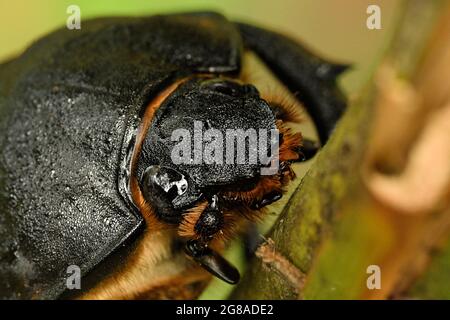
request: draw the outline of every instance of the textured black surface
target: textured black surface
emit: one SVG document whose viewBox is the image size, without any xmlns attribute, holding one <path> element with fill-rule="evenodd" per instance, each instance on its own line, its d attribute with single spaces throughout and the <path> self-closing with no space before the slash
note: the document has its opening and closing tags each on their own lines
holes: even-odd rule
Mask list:
<svg viewBox="0 0 450 320">
<path fill-rule="evenodd" d="M 126 249 L 126 239 L 140 237 L 136 230 L 142 230 L 142 219 L 130 201 L 127 188 L 130 156 L 140 118 L 149 100 L 157 93 L 178 78 L 194 73 L 223 73 L 236 76 L 240 71 L 242 40 L 237 28 L 218 14 L 199 13 L 141 18 L 118 18 L 83 21 L 81 30 L 59 30 L 37 42 L 18 58 L 0 66 L 0 298 L 57 298 L 65 289 L 67 267 L 72 264 L 80 265 L 83 276 L 96 266 L 89 276 L 103 275 L 112 269 L 98 263 L 106 259 L 120 264 L 123 255 L 110 254 L 119 246 Z M 335 83 L 335 76 L 341 69 L 316 57 L 285 37 L 257 28 L 240 24 L 240 30 L 247 45 L 263 58 L 285 84 L 304 101 L 318 128 L 322 143 L 326 140 L 344 109 L 345 102 Z M 245 99 L 237 103 L 221 95 L 209 94 L 207 98 L 194 90 L 192 96 L 174 97 L 190 101 L 178 104 L 178 108 L 161 108 L 157 121 L 165 122 L 151 128 L 160 131 L 153 147 L 145 150 L 145 163 L 157 163 L 167 156 L 164 134 L 181 125 L 190 128 L 189 117 L 194 115 L 206 121 L 213 114 L 214 123 L 208 124 L 218 128 L 234 127 L 244 129 L 255 126 L 265 128 L 273 126 L 273 117 L 268 108 L 256 99 Z M 198 188 L 209 189 L 211 184 L 223 184 L 254 176 L 258 166 L 219 168 L 198 166 L 187 170 Z M 180 207 L 193 199 L 181 199 Z M 89 279 L 89 286 L 95 285 L 96 279 Z M 194 197 L 199 195 L 189 192 Z"/>
<path fill-rule="evenodd" d="M 57 298 L 65 288 L 67 267 L 72 264 L 80 265 L 83 275 L 106 257 L 143 222 L 127 199 L 123 181 L 125 169 L 120 167 L 132 144 L 134 131 L 147 101 L 159 90 L 176 77 L 195 72 L 237 72 L 240 64 L 240 39 L 235 28 L 220 16 L 209 14 L 161 16 L 146 18 L 119 18 L 84 21 L 80 31 L 59 30 L 37 42 L 20 57 L 0 67 L 0 298 Z"/>
<path fill-rule="evenodd" d="M 260 128 L 265 131 L 269 148 L 271 130 L 276 129 L 274 116 L 268 104 L 260 98 L 256 88 L 246 85 L 242 86 L 233 82 L 228 82 L 217 79 L 193 79 L 182 85 L 170 95 L 157 111 L 149 129 L 138 164 L 138 178 L 148 166 L 157 164 L 170 167 L 180 172 L 193 181 L 195 188 L 175 199 L 174 206 L 181 206 L 192 205 L 200 193 L 214 192 L 214 187 L 226 185 L 235 185 L 240 181 L 244 181 L 259 176 L 261 165 L 259 157 L 253 164 L 248 161 L 248 149 L 246 158 L 243 164 L 238 163 L 236 156 L 237 142 L 231 150 L 234 154 L 234 162 L 226 163 L 225 155 L 231 151 L 227 146 L 226 136 L 228 130 L 238 129 L 244 132 L 251 128 L 258 136 L 257 144 L 260 138 L 259 133 Z M 204 158 L 198 165 L 194 162 L 174 163 L 172 153 L 179 141 L 174 141 L 172 133 L 180 129 L 187 130 L 191 139 L 189 147 L 191 153 L 190 158 L 195 161 L 195 153 L 203 155 L 204 138 L 195 133 L 195 122 L 201 124 L 203 133 L 208 129 L 213 129 L 221 135 L 222 139 L 223 152 L 220 156 L 222 163 L 207 163 Z M 258 153 L 258 145 L 254 145 L 253 155 Z M 200 151 L 195 151 L 196 146 L 201 146 Z M 225 85 L 230 90 L 224 90 Z M 233 93 L 229 92 L 233 86 Z"/>
</svg>

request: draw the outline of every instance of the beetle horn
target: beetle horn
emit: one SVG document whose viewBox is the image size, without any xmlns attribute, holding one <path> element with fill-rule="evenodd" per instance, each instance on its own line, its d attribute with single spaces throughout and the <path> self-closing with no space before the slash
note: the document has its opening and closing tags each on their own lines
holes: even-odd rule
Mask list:
<svg viewBox="0 0 450 320">
<path fill-rule="evenodd" d="M 196 240 L 191 240 L 187 242 L 185 249 L 186 253 L 191 257 L 205 269 L 213 275 L 226 282 L 230 284 L 235 284 L 239 282 L 240 276 L 239 271 L 235 267 L 219 254 L 215 251 L 203 244 Z"/>
</svg>

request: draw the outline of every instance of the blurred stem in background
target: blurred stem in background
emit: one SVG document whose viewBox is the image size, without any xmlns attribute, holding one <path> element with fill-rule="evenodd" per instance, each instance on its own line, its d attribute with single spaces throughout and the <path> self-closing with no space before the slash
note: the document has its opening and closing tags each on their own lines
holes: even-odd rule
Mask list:
<svg viewBox="0 0 450 320">
<path fill-rule="evenodd" d="M 394 36 L 390 41 L 383 62 L 374 72 L 374 78 L 350 106 L 329 142 L 321 152 L 268 235 L 269 241 L 258 250 L 243 280 L 232 294 L 232 298 L 245 299 L 311 299 L 416 298 L 450 299 L 450 274 L 448 256 L 450 221 L 449 199 L 450 193 L 450 149 L 447 144 L 450 133 L 450 70 L 449 66 L 450 42 L 450 3 L 445 1 L 431 1 L 411 0 L 404 3 Z M 372 270 L 380 270 L 380 286 L 372 289 L 368 284 Z M 380 188 L 379 178 L 390 182 L 391 192 L 386 194 L 386 183 Z M 302 275 L 300 281 L 292 281 L 293 269 Z M 402 117 L 405 113 L 421 115 L 419 117 Z M 419 177 L 410 179 L 404 177 L 411 175 Z M 400 159 L 393 166 L 392 159 Z"/>
</svg>

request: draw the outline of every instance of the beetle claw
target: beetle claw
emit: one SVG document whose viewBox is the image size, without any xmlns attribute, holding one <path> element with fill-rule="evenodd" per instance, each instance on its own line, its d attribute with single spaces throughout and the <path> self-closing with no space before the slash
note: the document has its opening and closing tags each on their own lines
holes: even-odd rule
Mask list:
<svg viewBox="0 0 450 320">
<path fill-rule="evenodd" d="M 320 148 L 320 145 L 315 141 L 308 139 L 303 139 L 303 144 L 302 146 L 298 148 L 299 159 L 295 162 L 303 162 L 309 160 L 314 157 L 317 152 Z"/>
<path fill-rule="evenodd" d="M 252 209 L 256 209 L 257 210 L 262 208 L 272 203 L 277 201 L 282 197 L 282 193 L 278 191 L 273 191 L 269 193 L 265 195 L 264 195 L 263 199 L 262 199 L 258 202 L 253 203 L 251 207 Z"/>
<path fill-rule="evenodd" d="M 239 282 L 240 276 L 239 271 L 235 267 L 219 254 L 215 251 L 208 247 L 207 245 L 196 240 L 191 240 L 187 242 L 185 248 L 185 252 L 191 257 L 205 269 L 213 275 L 226 282 L 230 284 L 235 284 Z"/>
</svg>

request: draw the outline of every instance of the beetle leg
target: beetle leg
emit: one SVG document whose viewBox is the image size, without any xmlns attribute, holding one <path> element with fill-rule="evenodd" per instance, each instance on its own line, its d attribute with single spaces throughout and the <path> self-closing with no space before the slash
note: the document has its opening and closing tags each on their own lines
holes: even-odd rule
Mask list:
<svg viewBox="0 0 450 320">
<path fill-rule="evenodd" d="M 303 138 L 305 139 L 302 140 L 302 144 L 303 145 L 298 148 L 299 159 L 294 161 L 295 162 L 303 162 L 309 160 L 315 156 L 320 147 L 318 143 L 318 142 L 308 139 Z"/>
<path fill-rule="evenodd" d="M 200 240 L 190 240 L 186 243 L 185 250 L 186 254 L 194 259 L 198 263 L 206 270 L 215 276 L 226 282 L 231 284 L 235 284 L 239 281 L 240 277 L 239 271 L 223 257 Z"/>
<path fill-rule="evenodd" d="M 278 201 L 282 197 L 282 193 L 279 191 L 275 190 L 266 194 L 258 201 L 251 204 L 250 208 L 256 210 L 258 210 L 274 202 Z"/>
<path fill-rule="evenodd" d="M 294 41 L 282 35 L 266 30 L 245 24 L 238 23 L 238 26 L 246 46 L 255 52 L 298 99 L 304 104 L 307 111 L 312 118 L 318 131 L 322 145 L 327 141 L 337 122 L 345 110 L 346 102 L 342 93 L 335 84 L 337 76 L 346 70 L 347 66 L 330 63 L 318 57 Z"/>
<path fill-rule="evenodd" d="M 261 243 L 262 242 L 262 238 L 257 226 L 255 222 L 250 222 L 247 226 L 243 235 L 244 247 L 244 251 L 246 259 L 249 259 L 253 257 L 256 250 Z"/>
<path fill-rule="evenodd" d="M 224 222 L 223 213 L 220 208 L 218 202 L 218 195 L 213 195 L 209 204 L 206 208 L 201 214 L 194 227 L 195 233 L 199 235 L 203 239 L 206 241 L 208 240 L 223 228 Z"/>
</svg>

